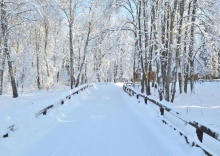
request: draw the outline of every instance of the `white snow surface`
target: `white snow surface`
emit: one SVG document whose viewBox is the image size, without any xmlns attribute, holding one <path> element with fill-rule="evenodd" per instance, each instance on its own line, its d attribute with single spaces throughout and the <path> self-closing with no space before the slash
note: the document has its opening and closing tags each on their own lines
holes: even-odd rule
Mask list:
<svg viewBox="0 0 220 156">
<path fill-rule="evenodd" d="M 31 98 L 24 96 L 20 98 L 22 100 L 8 100 L 10 98 L 1 97 L 0 100 L 6 103 L 0 103 L 1 117 L 1 122 L 5 123 L 0 127 L 16 123 L 17 131 L 9 133 L 9 138 L 0 138 L 0 155 L 3 156 L 76 156 L 148 156 L 196 156 L 201 156 L 205 155 L 201 149 L 196 147 L 192 147 L 186 143 L 185 139 L 170 127 L 162 123 L 158 115 L 158 111 L 148 105 L 143 104 L 142 102 L 138 103 L 136 99 L 132 98 L 125 94 L 122 88 L 122 84 L 97 84 L 92 88 L 73 96 L 70 100 L 65 101 L 64 105 L 56 107 L 48 111 L 47 116 L 40 116 L 36 118 L 35 115 L 48 101 L 58 102 L 59 98 L 68 93 L 68 91 L 62 92 L 50 92 L 48 95 L 44 92 L 33 93 Z M 37 100 L 33 105 L 32 100 Z M 12 101 L 13 105 L 9 104 Z"/>
<path fill-rule="evenodd" d="M 190 93 L 189 86 L 188 87 L 188 94 L 183 93 L 179 95 L 178 83 L 177 86 L 176 93 L 174 101 L 174 103 L 167 102 L 164 100 L 160 102 L 162 104 L 170 108 L 179 113 L 180 113 L 183 118 L 184 119 L 188 121 L 194 121 L 198 122 L 203 125 L 220 134 L 220 100 L 219 94 L 220 92 L 220 82 L 205 82 L 201 83 L 197 82 L 196 84 L 195 82 L 195 94 Z M 153 87 L 152 90 L 152 95 L 148 97 L 157 100 L 155 101 L 159 101 L 159 96 L 157 92 Z M 140 86 L 138 89 L 137 87 L 134 89 L 140 93 Z"/>
</svg>

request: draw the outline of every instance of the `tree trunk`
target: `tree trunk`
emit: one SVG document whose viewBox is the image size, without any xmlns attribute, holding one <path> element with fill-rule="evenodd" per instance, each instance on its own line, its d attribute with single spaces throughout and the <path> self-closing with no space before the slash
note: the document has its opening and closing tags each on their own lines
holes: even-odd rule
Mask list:
<svg viewBox="0 0 220 156">
<path fill-rule="evenodd" d="M 40 37 L 39 32 L 36 28 L 35 30 L 35 34 L 36 38 L 35 42 L 36 54 L 36 66 L 37 70 L 36 68 L 37 74 L 37 86 L 39 90 L 43 88 L 41 88 L 40 75 L 40 67 L 39 52 L 40 46 L 39 45 L 39 41 Z"/>
<path fill-rule="evenodd" d="M 87 59 L 85 65 L 85 70 L 84 83 L 87 83 L 87 72 L 88 64 Z"/>
<path fill-rule="evenodd" d="M 145 81 L 146 94 L 150 92 L 150 88 L 148 88 L 147 72 L 148 64 L 148 58 L 147 54 L 148 56 L 147 50 L 148 52 L 148 31 L 147 26 L 148 26 L 147 24 L 148 20 L 147 22 L 148 18 L 146 17 L 147 7 L 146 9 L 147 3 L 145 0 L 143 0 L 143 9 L 144 25 L 144 46 L 145 50 L 144 55 L 145 53 L 145 58 L 144 67 L 145 73 L 143 77 L 144 77 Z"/>
<path fill-rule="evenodd" d="M 74 81 L 74 66 L 73 68 L 74 64 L 73 59 L 74 61 L 73 56 L 74 55 L 73 48 L 73 43 L 72 28 L 72 24 L 69 24 L 69 37 L 70 51 L 70 86 L 72 90 L 73 88 L 75 79 Z"/>
<path fill-rule="evenodd" d="M 187 63 L 186 61 L 184 64 L 184 92 L 187 93 L 188 84 L 189 72 L 189 59 Z M 184 53 L 186 57 L 187 55 L 187 49 L 188 45 L 187 45 L 188 43 L 186 42 L 188 35 L 188 26 L 186 26 L 185 34 L 184 41 L 185 39 L 184 44 Z M 190 22 L 189 15 L 190 17 L 191 7 L 191 3 L 190 1 L 188 8 L 188 16 L 187 21 Z"/>
<path fill-rule="evenodd" d="M 14 98 L 18 97 L 17 88 L 15 80 L 14 75 L 12 64 L 12 60 L 9 59 L 11 59 L 9 53 L 9 48 L 8 44 L 9 36 L 8 28 L 8 24 L 7 15 L 8 17 L 6 10 L 6 6 L 4 0 L 2 0 L 1 3 L 1 22 L 2 34 L 2 38 L 4 47 L 3 50 L 3 61 L 2 63 L 3 67 L 2 67 L 4 70 L 5 58 L 7 56 L 9 75 L 10 75 L 12 90 L 13 94 L 13 98 Z M 3 74 L 4 74 L 3 70 L 1 70 L 0 81 L 1 79 L 0 86 L 0 92 L 2 95 L 3 83 Z"/>
<path fill-rule="evenodd" d="M 4 94 L 3 93 L 3 82 L 4 78 L 3 80 L 4 75 L 5 61 L 5 55 L 4 50 L 2 51 L 3 55 L 1 55 L 2 59 L 2 61 L 0 67 L 0 95 Z"/>
<path fill-rule="evenodd" d="M 185 0 L 183 0 L 181 1 L 180 10 L 180 23 L 178 40 L 177 45 L 178 43 L 177 53 L 177 57 L 176 55 L 177 59 L 176 61 L 177 69 L 179 84 L 179 92 L 181 95 L 182 91 L 182 85 L 183 87 L 182 80 L 182 74 L 181 74 L 182 72 L 180 66 L 181 68 L 181 59 L 180 57 L 182 53 L 180 52 L 181 50 L 182 34 L 183 22 L 183 18 L 185 7 Z"/>
<path fill-rule="evenodd" d="M 5 49 L 6 51 L 5 47 L 6 49 L 5 44 L 7 47 L 7 39 L 8 41 L 7 32 L 7 25 L 6 12 L 5 8 L 6 10 L 6 7 L 3 0 L 1 2 L 1 25 L 2 33 L 1 37 L 2 39 L 0 40 L 4 42 L 2 43 L 4 47 L 4 49 L 0 51 L 2 52 L 0 53 L 2 58 L 1 60 L 0 71 L 0 95 L 4 94 L 3 93 L 3 84 L 4 76 L 3 78 L 4 74 L 5 64 L 6 56 Z"/>
<path fill-rule="evenodd" d="M 114 64 L 114 83 L 118 82 L 117 81 L 117 75 L 118 71 L 116 61 Z"/>
<path fill-rule="evenodd" d="M 7 55 L 8 59 L 8 68 L 10 76 L 12 89 L 13 94 L 13 98 L 14 98 L 18 97 L 17 86 L 16 85 L 14 73 L 12 65 L 12 60 L 10 60 L 10 58 L 9 54 Z"/>
<path fill-rule="evenodd" d="M 177 1 L 174 2 L 174 7 L 172 12 L 171 14 L 170 29 L 170 43 L 168 57 L 168 65 L 167 74 L 165 88 L 165 99 L 166 101 L 170 101 L 170 93 L 169 95 L 170 88 L 171 72 L 172 60 L 174 49 L 173 45 L 174 41 L 174 28 L 175 16 L 177 5 Z"/>
<path fill-rule="evenodd" d="M 85 43 L 83 56 L 82 63 L 80 65 L 80 69 L 79 69 L 76 81 L 76 83 L 75 87 L 78 87 L 79 86 L 79 82 L 81 74 L 82 74 L 82 70 L 84 66 L 86 59 L 87 49 L 89 44 L 89 40 L 91 31 L 91 21 L 89 21 L 89 27 L 88 25 L 89 28 L 87 33 L 86 42 Z"/>
<path fill-rule="evenodd" d="M 40 76 L 40 67 L 39 63 L 40 65 L 39 60 L 39 55 L 37 51 L 37 61 L 36 59 L 37 67 L 37 84 L 39 91 L 41 89 Z"/>
<path fill-rule="evenodd" d="M 193 5 L 192 16 L 191 21 L 192 25 L 191 23 L 190 39 L 189 51 L 190 67 L 190 79 L 191 93 L 195 92 L 194 91 L 194 58 L 193 53 L 194 55 L 193 51 L 194 53 L 194 25 L 196 18 L 195 20 L 196 10 L 197 0 L 195 0 L 193 1 Z"/>
<path fill-rule="evenodd" d="M 141 82 L 141 91 L 143 94 L 145 87 L 145 83 L 144 83 L 146 80 L 146 75 L 144 65 L 143 53 L 142 40 L 142 33 L 141 35 L 142 30 L 141 25 L 142 9 L 142 4 L 141 0 L 140 0 L 138 6 L 139 4 L 138 11 L 138 47 L 140 60 L 141 66 L 142 75 Z"/>
<path fill-rule="evenodd" d="M 173 80 L 172 95 L 171 102 L 174 102 L 174 99 L 176 91 L 176 86 L 177 78 L 178 76 L 179 84 L 179 90 L 181 95 L 182 91 L 182 88 L 181 71 L 180 67 L 181 63 L 181 47 L 182 35 L 183 19 L 184 10 L 185 0 L 182 0 L 180 4 L 180 21 L 178 33 L 177 42 L 176 59 L 176 66 L 174 70 Z"/>
<path fill-rule="evenodd" d="M 136 52 L 135 50 L 133 57 L 134 55 L 133 60 L 133 82 L 135 80 L 136 72 Z"/>
<path fill-rule="evenodd" d="M 148 71 L 147 76 L 148 74 L 147 81 L 147 89 L 146 93 L 147 95 L 151 95 L 150 83 L 152 79 L 152 63 L 153 47 L 155 46 L 151 45 L 149 50 L 149 54 L 148 59 L 149 60 L 148 64 L 148 68 L 147 73 Z M 153 26 L 155 18 L 155 13 L 156 9 L 155 11 L 155 6 L 153 6 L 151 11 L 152 15 L 151 18 L 150 33 L 150 40 L 152 44 L 153 38 Z"/>
<path fill-rule="evenodd" d="M 44 39 L 44 52 L 45 56 L 44 57 L 46 65 L 47 80 L 47 82 L 46 89 L 49 90 L 50 86 L 50 76 L 51 78 L 50 73 L 49 67 L 48 56 L 48 50 L 47 52 L 48 46 L 48 42 L 49 28 L 49 23 L 46 18 L 45 20 L 44 18 L 44 27 L 45 31 L 44 34 L 45 32 L 44 36 L 45 34 Z"/>
</svg>

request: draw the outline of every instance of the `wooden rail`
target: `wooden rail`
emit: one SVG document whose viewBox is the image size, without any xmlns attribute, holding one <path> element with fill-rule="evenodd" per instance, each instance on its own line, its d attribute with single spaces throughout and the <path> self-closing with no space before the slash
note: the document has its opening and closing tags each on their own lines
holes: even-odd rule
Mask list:
<svg viewBox="0 0 220 156">
<path fill-rule="evenodd" d="M 15 128 L 15 124 L 12 125 L 8 127 L 7 128 L 6 132 L 2 135 L 2 138 L 7 138 L 8 137 L 10 132 L 14 132 L 16 129 Z"/>
<path fill-rule="evenodd" d="M 69 95 L 68 95 L 63 99 L 60 100 L 60 104 L 63 105 L 65 101 L 65 100 L 70 99 L 71 99 L 71 95 L 72 96 L 79 93 L 81 91 L 86 90 L 84 89 L 94 86 L 92 85 L 87 85 L 78 90 L 74 92 Z M 41 110 L 34 115 L 37 117 L 40 115 L 46 115 L 48 110 L 54 107 L 54 104 L 53 104 L 51 105 L 50 105 Z"/>
<path fill-rule="evenodd" d="M 77 90 L 69 95 L 68 94 L 65 98 L 61 99 L 59 103 L 62 105 L 64 104 L 65 100 L 70 99 L 71 99 L 71 95 L 72 96 L 79 93 L 81 91 L 86 90 L 84 89 L 94 86 L 92 85 L 87 85 L 83 87 L 82 88 Z M 1 138 L 5 138 L 9 137 L 9 133 L 12 132 L 14 132 L 16 130 L 15 125 L 15 124 L 10 125 L 12 126 L 7 127 L 4 133 L 2 134 L 0 134 L 1 135 L 0 138 L 3 137 Z M 41 115 L 46 115 L 48 110 L 49 110 L 55 107 L 55 104 L 52 104 L 48 106 L 36 113 L 35 116 L 37 117 Z"/>
<path fill-rule="evenodd" d="M 137 92 L 130 88 L 132 86 L 136 86 L 135 84 L 129 83 L 125 83 L 123 86 L 123 90 L 131 96 L 136 96 L 137 99 L 142 98 L 144 101 L 146 105 L 149 100 L 153 104 L 159 107 L 161 117 L 163 122 L 172 126 L 176 131 L 177 129 L 182 136 L 183 134 L 185 138 L 187 143 L 189 143 L 193 146 L 195 145 L 202 148 L 204 150 L 207 155 L 220 155 L 220 137 L 219 133 L 213 131 L 209 128 L 195 121 L 191 122 L 189 122 L 181 117 L 179 113 L 165 106 L 159 102 L 144 95 Z M 188 138 L 192 136 L 193 135 L 197 136 L 198 140 L 194 140 L 193 142 L 190 142 L 191 138 Z M 215 147 L 212 147 L 212 145 L 210 145 L 210 139 L 213 144 L 214 142 Z M 217 147 L 219 148 L 217 150 L 216 146 Z M 205 134 L 205 138 L 203 137 Z M 209 150 L 207 150 L 207 146 Z"/>
</svg>

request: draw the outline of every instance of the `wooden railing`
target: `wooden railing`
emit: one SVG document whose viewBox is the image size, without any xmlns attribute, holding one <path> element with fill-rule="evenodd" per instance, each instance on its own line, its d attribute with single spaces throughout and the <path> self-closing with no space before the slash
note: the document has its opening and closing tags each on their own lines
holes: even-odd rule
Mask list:
<svg viewBox="0 0 220 156">
<path fill-rule="evenodd" d="M 13 125 L 7 127 L 3 133 L 2 132 L 0 139 L 2 137 L 3 138 L 7 138 L 8 137 L 10 132 L 14 132 L 16 129 L 15 128 L 15 124 L 11 124 Z"/>
<path fill-rule="evenodd" d="M 125 83 L 123 86 L 123 90 L 131 96 L 136 96 L 136 98 L 140 100 L 141 97 L 143 99 L 145 104 L 147 104 L 149 100 L 150 102 L 158 107 L 160 111 L 160 116 L 163 122 L 173 127 L 174 129 L 179 131 L 180 135 L 183 135 L 185 138 L 187 143 L 191 144 L 193 146 L 195 145 L 202 148 L 207 155 L 220 155 L 220 137 L 219 133 L 213 131 L 209 128 L 195 121 L 188 121 L 185 119 L 183 119 L 181 115 L 177 112 L 171 109 L 157 101 L 148 97 L 148 96 L 139 93 L 134 90 L 130 87 L 139 85 L 140 84 L 129 83 Z"/>
<path fill-rule="evenodd" d="M 84 89 L 94 86 L 92 85 L 87 85 L 85 86 L 80 89 L 76 91 L 75 91 L 69 95 L 68 94 L 65 98 L 61 99 L 59 103 L 62 105 L 64 104 L 65 100 L 70 99 L 71 99 L 71 95 L 72 96 L 79 93 L 81 91 L 86 90 Z M 54 106 L 54 104 L 50 105 L 41 110 L 34 115 L 37 117 L 40 115 L 46 115 L 48 110 L 53 108 Z"/>
<path fill-rule="evenodd" d="M 65 100 L 70 99 L 71 99 L 71 95 L 72 96 L 79 93 L 81 91 L 85 90 L 85 89 L 93 86 L 92 84 L 88 85 L 88 84 L 83 87 L 64 97 L 64 98 L 60 100 L 59 104 L 62 105 L 64 104 Z M 17 124 L 13 124 L 11 125 L 4 130 L 3 130 L 1 135 L 0 133 L 0 138 L 3 137 L 1 138 L 5 138 L 9 137 L 9 134 L 10 132 L 14 132 L 16 130 L 15 125 Z M 50 104 L 50 105 L 44 108 L 35 114 L 36 118 L 37 117 L 41 115 L 46 115 L 48 111 L 49 110 L 55 107 L 55 105 L 57 106 L 57 102 L 56 104 Z"/>
</svg>

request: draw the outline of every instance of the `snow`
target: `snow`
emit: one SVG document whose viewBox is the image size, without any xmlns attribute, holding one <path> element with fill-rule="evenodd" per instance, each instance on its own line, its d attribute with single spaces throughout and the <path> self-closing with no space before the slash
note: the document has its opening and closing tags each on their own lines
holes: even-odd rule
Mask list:
<svg viewBox="0 0 220 156">
<path fill-rule="evenodd" d="M 220 109 L 219 97 L 220 87 L 220 82 L 205 82 L 203 83 L 196 83 L 195 86 L 195 94 L 178 94 L 175 99 L 173 106 L 173 109 L 180 113 L 184 115 L 189 119 L 195 120 L 201 124 L 211 128 L 212 130 L 218 132 L 220 135 L 220 115 L 219 117 Z"/>
<path fill-rule="evenodd" d="M 206 134 L 205 132 L 203 135 L 203 143 L 204 147 L 209 149 L 216 153 L 217 154 L 212 154 L 215 155 L 219 155 L 220 151 L 220 147 L 219 149 L 220 145 L 220 142 Z"/>
<path fill-rule="evenodd" d="M 191 122 L 195 121 L 199 123 L 199 126 L 203 125 L 207 127 L 212 131 L 220 134 L 220 118 L 219 114 L 220 110 L 220 105 L 218 99 L 219 94 L 220 90 L 220 82 L 205 82 L 203 83 L 196 83 L 195 86 L 196 90 L 196 94 L 179 94 L 177 93 L 175 98 L 174 103 L 169 103 L 164 101 L 164 100 L 159 103 L 166 106 L 170 108 L 175 111 L 169 112 L 169 113 L 165 111 L 163 118 L 164 120 L 174 127 L 179 131 L 186 136 L 191 139 L 204 149 L 208 151 L 213 155 L 219 155 L 220 153 L 219 146 L 220 148 L 220 141 L 213 138 L 207 134 L 203 133 L 202 144 L 198 139 L 195 131 L 197 129 L 183 121 Z M 152 90 L 153 94 L 149 97 L 159 102 L 158 94 Z M 135 90 L 140 94 L 140 88 L 136 87 Z M 175 112 L 181 113 L 178 116 Z M 215 136 L 218 137 L 219 140 L 219 136 Z"/>
<path fill-rule="evenodd" d="M 168 107 L 181 114 L 181 116 L 188 121 L 196 121 L 201 124 L 208 127 L 214 131 L 219 133 L 220 135 L 220 115 L 219 117 L 220 109 L 219 97 L 220 87 L 220 82 L 205 82 L 201 83 L 196 83 L 195 86 L 195 94 L 188 93 L 188 94 L 183 93 L 181 94 L 178 93 L 178 87 L 177 89 L 176 95 L 175 96 L 174 103 L 167 102 L 164 100 L 160 102 L 162 104 Z M 152 88 L 152 95 L 150 96 L 149 97 L 157 101 L 159 101 L 159 99 L 157 91 Z M 137 88 L 136 89 L 140 94 L 140 88 L 135 87 Z"/>
<path fill-rule="evenodd" d="M 22 95 L 17 98 L 11 98 L 11 95 L 8 95 L 0 96 L 0 122 L 3 127 L 7 127 L 10 126 L 16 122 L 21 122 L 21 120 L 17 117 L 20 116 L 26 116 L 30 115 L 31 116 L 38 112 L 44 108 L 52 104 L 56 104 L 60 103 L 60 100 L 65 98 L 68 95 L 76 90 L 77 89 L 73 89 L 73 90 L 46 92 L 47 91 L 40 91 Z M 0 135 L 3 134 L 1 133 L 2 129 L 0 127 Z M 20 120 L 20 121 L 16 121 L 19 120 Z"/>
<path fill-rule="evenodd" d="M 38 104 L 42 106 L 58 100 L 62 95 L 66 95 L 69 91 L 49 93 L 41 92 L 25 95 L 18 100 L 16 105 L 9 104 L 10 100 L 5 100 L 5 104 L 0 104 L 1 112 L 4 112 L 5 118 L 6 124 L 8 118 L 12 118 L 11 114 L 15 115 L 14 121 L 18 128 L 15 132 L 10 133 L 8 138 L 4 139 L 0 138 L 0 152 L 2 156 L 24 156 L 37 155 L 46 156 L 50 155 L 57 156 L 63 155 L 88 156 L 121 156 L 125 155 L 130 156 L 136 155 L 140 156 L 153 155 L 173 155 L 184 156 L 205 155 L 203 151 L 199 148 L 190 146 L 178 132 L 163 124 L 158 116 L 158 111 L 149 105 L 146 105 L 142 102 L 139 103 L 136 99 L 125 94 L 122 88 L 122 84 L 117 84 L 107 83 L 109 84 L 96 85 L 77 95 L 72 96 L 70 100 L 65 101 L 65 104 L 56 107 L 48 111 L 46 116 L 35 117 L 36 109 L 41 107 Z M 42 99 L 33 105 L 32 102 L 39 98 Z M 0 97 L 2 98 L 9 99 L 6 97 Z"/>
</svg>

